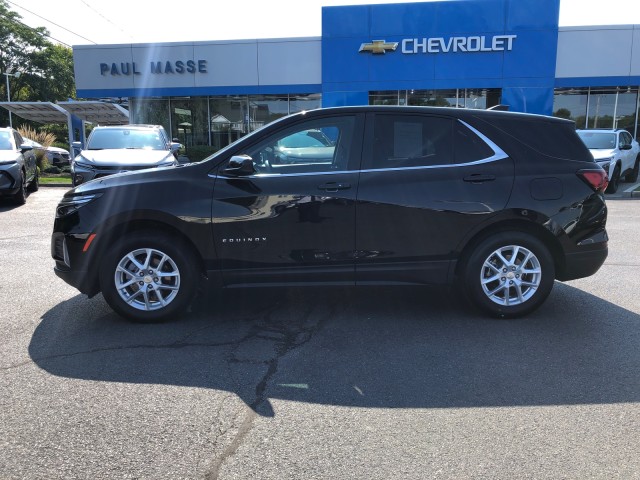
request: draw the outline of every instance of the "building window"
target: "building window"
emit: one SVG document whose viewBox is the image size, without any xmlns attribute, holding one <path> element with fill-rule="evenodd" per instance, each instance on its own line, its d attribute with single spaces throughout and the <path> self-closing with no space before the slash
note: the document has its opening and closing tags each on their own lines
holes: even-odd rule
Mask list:
<svg viewBox="0 0 640 480">
<path fill-rule="evenodd" d="M 596 88 L 564 88 L 555 90 L 554 99 L 553 116 L 570 119 L 576 123 L 576 127 L 580 129 L 590 128 L 613 129 L 625 129 L 637 139 L 638 133 L 638 87 L 600 87 Z"/>
<path fill-rule="evenodd" d="M 494 106 L 499 105 L 501 100 L 501 89 L 448 89 L 444 90 L 410 90 L 388 91 L 373 91 L 369 93 L 369 105 L 407 105 L 430 106 L 462 108 L 479 109 L 485 109 Z"/>
<path fill-rule="evenodd" d="M 247 134 L 277 119 L 292 113 L 319 108 L 321 104 L 321 94 L 286 94 L 282 95 L 237 95 L 201 97 L 143 98 L 130 98 L 131 123 L 154 124 L 163 125 L 173 138 L 189 148 L 204 147 L 211 152 L 218 150 Z"/>
</svg>

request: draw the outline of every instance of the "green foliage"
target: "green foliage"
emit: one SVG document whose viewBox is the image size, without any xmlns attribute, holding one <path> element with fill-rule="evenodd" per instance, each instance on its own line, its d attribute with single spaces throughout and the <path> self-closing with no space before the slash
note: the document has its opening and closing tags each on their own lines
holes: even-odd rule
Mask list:
<svg viewBox="0 0 640 480">
<path fill-rule="evenodd" d="M 42 171 L 47 174 L 60 174 L 62 171 L 59 167 L 55 166 L 49 166 Z"/>
<path fill-rule="evenodd" d="M 45 131 L 37 131 L 28 126 L 22 126 L 17 129 L 23 138 L 27 138 L 41 144 L 42 148 L 33 149 L 36 156 L 38 167 L 45 172 L 49 164 L 46 154 L 46 149 L 54 143 L 56 139 L 54 135 Z"/>
<path fill-rule="evenodd" d="M 10 5 L 4 0 L 0 0 L 0 72 L 20 73 L 20 77 L 9 76 L 11 101 L 60 101 L 75 97 L 75 89 L 72 52 L 70 48 L 52 43 L 46 38 L 47 29 L 43 27 L 32 28 L 21 22 L 21 15 L 9 9 Z M 8 124 L 8 111 L 0 107 L 0 125 Z M 7 100 L 6 81 L 1 81 L 0 85 L 1 99 Z M 32 123 L 14 115 L 14 123 L 32 125 Z M 67 137 L 65 133 L 61 138 Z"/>
</svg>

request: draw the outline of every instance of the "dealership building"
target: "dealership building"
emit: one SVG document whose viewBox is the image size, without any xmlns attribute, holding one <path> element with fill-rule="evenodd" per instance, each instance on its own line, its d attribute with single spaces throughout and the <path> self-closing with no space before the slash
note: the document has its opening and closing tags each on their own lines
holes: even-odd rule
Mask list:
<svg viewBox="0 0 640 480">
<path fill-rule="evenodd" d="M 172 136 L 188 146 L 212 146 L 215 150 L 271 121 L 288 114 L 314 108 L 347 105 L 426 105 L 481 109 L 504 104 L 514 111 L 560 116 L 574 120 L 579 128 L 624 128 L 638 138 L 640 67 L 640 25 L 559 27 L 559 0 L 455 0 L 438 2 L 322 7 L 322 33 L 320 37 L 78 46 L 73 47 L 77 96 L 84 99 L 120 99 L 128 105 L 130 123 L 163 124 Z"/>
</svg>

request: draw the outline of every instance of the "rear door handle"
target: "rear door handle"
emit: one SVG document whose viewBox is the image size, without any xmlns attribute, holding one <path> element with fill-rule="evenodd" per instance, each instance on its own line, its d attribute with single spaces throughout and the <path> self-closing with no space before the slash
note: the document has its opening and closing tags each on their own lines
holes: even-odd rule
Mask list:
<svg viewBox="0 0 640 480">
<path fill-rule="evenodd" d="M 344 183 L 331 182 L 323 184 L 322 184 L 318 186 L 318 189 L 323 190 L 329 192 L 336 192 L 340 190 L 344 190 L 352 188 L 350 187 L 352 186 L 348 183 Z"/>
<path fill-rule="evenodd" d="M 482 183 L 490 181 L 494 181 L 496 179 L 495 175 L 483 174 L 472 174 L 465 176 L 463 180 L 466 182 L 477 183 Z"/>
</svg>

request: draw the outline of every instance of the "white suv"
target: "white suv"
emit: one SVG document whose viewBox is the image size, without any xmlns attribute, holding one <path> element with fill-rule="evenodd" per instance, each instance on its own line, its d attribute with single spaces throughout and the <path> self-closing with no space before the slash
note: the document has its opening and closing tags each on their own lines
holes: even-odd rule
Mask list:
<svg viewBox="0 0 640 480">
<path fill-rule="evenodd" d="M 590 130 L 577 130 L 578 134 L 589 149 L 597 163 L 601 165 L 608 174 L 610 180 L 606 193 L 615 193 L 622 179 L 627 182 L 637 182 L 640 160 L 640 146 L 627 130 L 610 130 L 592 129 Z"/>
<path fill-rule="evenodd" d="M 118 126 L 99 126 L 95 127 L 89 137 L 85 148 L 76 156 L 71 164 L 72 182 L 74 186 L 98 178 L 114 174 L 143 169 L 174 166 L 178 164 L 176 155 L 180 147 L 179 143 L 171 142 L 164 128 L 159 125 L 142 125 L 130 124 Z M 81 149 L 80 142 L 73 142 L 73 149 Z"/>
</svg>

